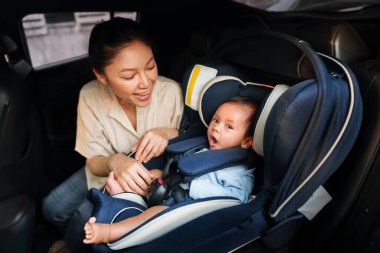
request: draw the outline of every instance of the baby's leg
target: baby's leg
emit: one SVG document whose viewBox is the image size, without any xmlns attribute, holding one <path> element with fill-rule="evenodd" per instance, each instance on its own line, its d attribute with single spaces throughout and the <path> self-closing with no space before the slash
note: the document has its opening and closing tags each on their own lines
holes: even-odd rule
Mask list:
<svg viewBox="0 0 380 253">
<path fill-rule="evenodd" d="M 136 216 L 114 223 L 111 224 L 95 223 L 96 220 L 95 217 L 91 217 L 85 226 L 86 240 L 85 238 L 83 242 L 87 244 L 92 243 L 98 243 L 103 242 L 107 243 L 118 239 L 138 226 L 142 224 L 149 219 L 155 215 L 168 208 L 168 206 L 155 206 L 148 209 L 142 213 Z"/>
<path fill-rule="evenodd" d="M 99 243 L 103 242 L 107 242 L 109 241 L 108 237 L 109 237 L 110 228 L 110 224 L 104 223 L 95 223 L 96 219 L 95 217 L 91 217 L 85 225 L 84 229 L 85 231 L 85 239 L 82 241 L 86 244 Z"/>
<path fill-rule="evenodd" d="M 113 240 L 117 239 L 123 235 L 131 231 L 145 222 L 152 217 L 168 208 L 168 206 L 154 206 L 149 208 L 145 211 L 140 214 L 113 224 L 112 225 L 121 225 L 122 229 L 122 234 L 116 232 L 116 228 L 114 231 L 113 229 L 114 227 L 112 226 L 110 230 L 110 238 L 114 238 Z M 115 234 L 112 233 L 115 232 Z M 124 224 L 119 224 L 122 223 Z"/>
</svg>

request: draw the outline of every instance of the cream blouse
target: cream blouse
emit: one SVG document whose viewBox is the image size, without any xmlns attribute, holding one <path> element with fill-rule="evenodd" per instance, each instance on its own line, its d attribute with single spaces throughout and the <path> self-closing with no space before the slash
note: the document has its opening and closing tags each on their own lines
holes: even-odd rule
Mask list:
<svg viewBox="0 0 380 253">
<path fill-rule="evenodd" d="M 124 152 L 129 153 L 131 148 L 135 145 L 145 132 L 153 128 L 159 127 L 174 128 L 178 130 L 183 111 L 183 99 L 181 90 L 178 83 L 165 77 L 159 76 L 153 89 L 151 102 L 146 108 L 136 107 L 136 126 L 137 130 L 134 129 L 129 119 L 118 102 L 116 97 L 109 87 L 95 80 L 88 83 L 81 90 L 78 104 L 77 127 L 76 143 L 75 150 L 86 158 L 90 158 L 99 155 L 108 156 L 112 154 Z M 103 187 L 107 177 L 99 177 L 92 174 L 86 164 L 87 188 L 95 187 L 99 189 Z"/>
</svg>

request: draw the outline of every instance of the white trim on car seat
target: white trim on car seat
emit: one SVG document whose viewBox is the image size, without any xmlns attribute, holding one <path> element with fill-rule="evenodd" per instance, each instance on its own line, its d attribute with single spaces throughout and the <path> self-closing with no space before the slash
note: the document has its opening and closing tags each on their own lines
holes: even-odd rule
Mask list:
<svg viewBox="0 0 380 253">
<path fill-rule="evenodd" d="M 135 193 L 131 192 L 124 192 L 113 195 L 112 197 L 122 199 L 131 201 L 143 206 L 146 208 L 147 208 L 147 205 L 143 198 L 139 195 Z"/>
<path fill-rule="evenodd" d="M 200 94 L 204 86 L 217 75 L 218 71 L 217 69 L 208 66 L 197 64 L 193 67 L 187 85 L 187 87 L 185 97 L 185 104 L 194 110 L 198 111 L 199 109 L 198 104 L 198 100 L 200 96 L 199 94 Z"/>
<path fill-rule="evenodd" d="M 344 72 L 347 77 L 350 93 L 350 97 L 351 99 L 346 119 L 342 127 L 342 128 L 333 144 L 326 154 L 320 162 L 316 167 L 302 183 L 295 189 L 283 203 L 279 206 L 275 212 L 271 214 L 271 218 L 275 218 L 280 212 L 290 201 L 305 185 L 317 172 L 322 166 L 330 156 L 345 132 L 352 115 L 354 105 L 355 97 L 352 79 L 346 67 L 335 59 L 322 53 L 317 53 L 320 55 L 330 60 L 331 60 L 337 64 L 342 68 Z"/>
<path fill-rule="evenodd" d="M 197 218 L 207 214 L 221 209 L 239 205 L 241 204 L 240 200 L 229 198 L 224 199 L 217 199 L 199 202 L 183 206 L 172 210 L 163 214 L 147 223 L 125 237 L 113 243 L 108 243 L 108 246 L 113 250 L 118 250 L 146 243 L 160 237 L 181 226 Z"/>
<path fill-rule="evenodd" d="M 260 238 L 262 237 L 258 236 L 253 239 L 247 242 L 232 250 L 227 253 L 229 253 L 234 252 L 247 245 L 255 241 Z"/>
<path fill-rule="evenodd" d="M 264 142 L 264 135 L 265 125 L 268 117 L 275 103 L 278 99 L 289 87 L 289 86 L 284 84 L 280 84 L 275 86 L 273 90 L 270 94 L 268 98 L 265 102 L 265 104 L 257 122 L 255 129 L 254 128 L 253 144 L 255 147 L 254 149 L 259 155 L 264 156 L 263 144 Z"/>
</svg>

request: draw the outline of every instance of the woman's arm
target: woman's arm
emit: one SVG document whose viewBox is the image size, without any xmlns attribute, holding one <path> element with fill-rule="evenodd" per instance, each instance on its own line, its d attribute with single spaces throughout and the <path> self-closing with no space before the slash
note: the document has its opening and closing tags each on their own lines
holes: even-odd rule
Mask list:
<svg viewBox="0 0 380 253">
<path fill-rule="evenodd" d="M 97 176 L 106 177 L 110 171 L 109 167 L 108 166 L 108 162 L 110 159 L 110 157 L 109 157 L 98 155 L 99 156 L 95 156 L 86 160 L 86 162 L 92 174 L 96 175 Z"/>
</svg>

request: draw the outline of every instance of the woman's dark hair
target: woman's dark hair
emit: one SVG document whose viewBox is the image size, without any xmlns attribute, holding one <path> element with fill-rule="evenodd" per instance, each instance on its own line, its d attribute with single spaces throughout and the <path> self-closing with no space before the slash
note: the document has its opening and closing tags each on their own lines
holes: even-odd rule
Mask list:
<svg viewBox="0 0 380 253">
<path fill-rule="evenodd" d="M 249 116 L 246 121 L 247 127 L 246 131 L 245 132 L 244 137 L 248 137 L 253 136 L 254 127 L 255 125 L 254 120 L 256 113 L 258 109 L 258 106 L 253 102 L 252 98 L 241 96 L 236 96 L 227 100 L 225 103 L 229 103 L 246 106 L 251 109 L 250 115 Z"/>
<path fill-rule="evenodd" d="M 116 17 L 109 20 L 101 22 L 95 25 L 90 34 L 88 54 L 89 56 L 90 62 L 95 70 L 103 75 L 105 67 L 109 65 L 122 48 L 124 48 L 126 44 L 130 43 L 135 40 L 138 40 L 150 47 L 155 55 L 156 51 L 156 47 L 154 41 L 150 38 L 148 34 L 141 26 L 141 25 L 130 19 L 120 17 Z"/>
</svg>

